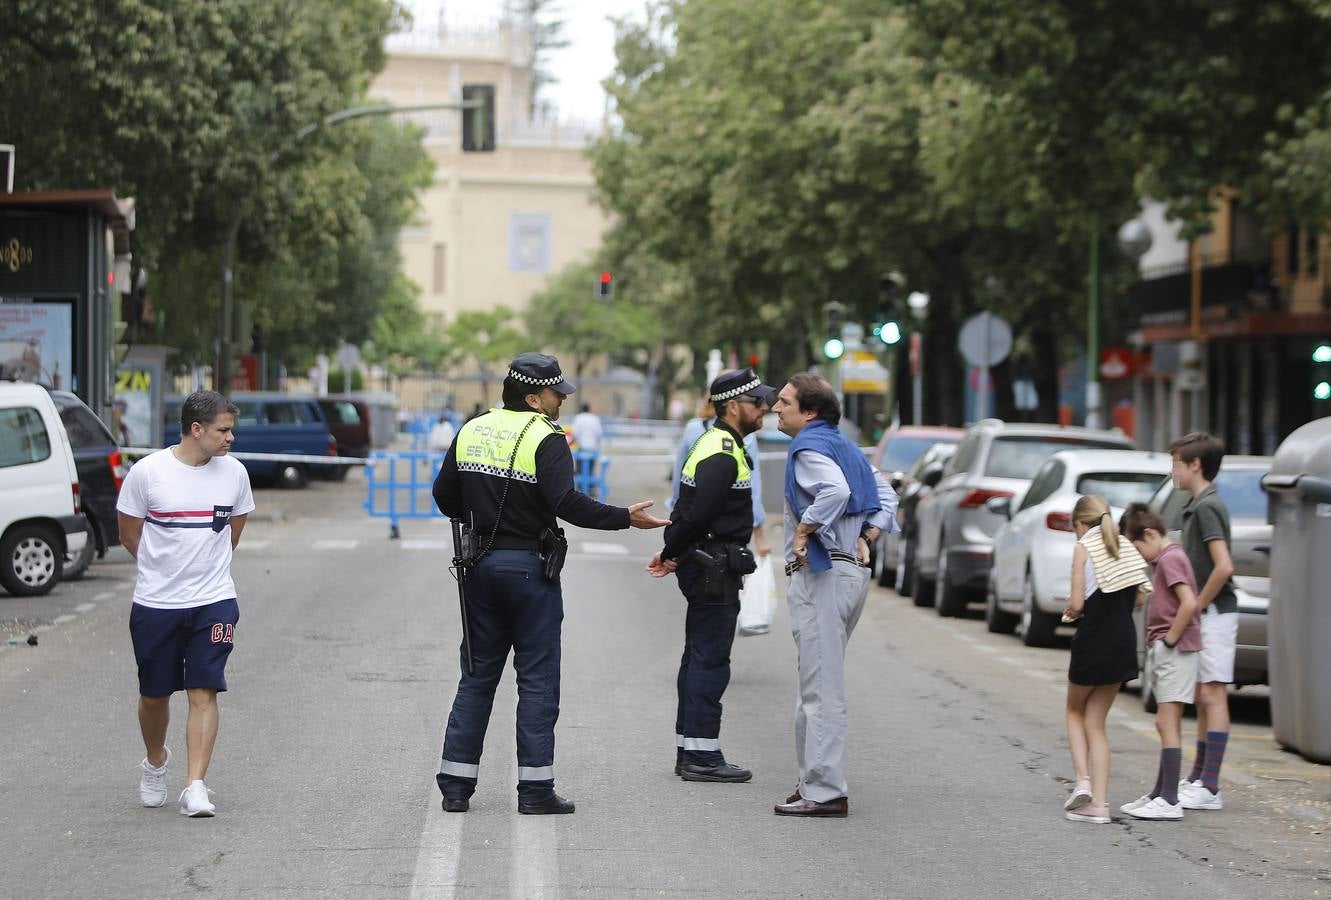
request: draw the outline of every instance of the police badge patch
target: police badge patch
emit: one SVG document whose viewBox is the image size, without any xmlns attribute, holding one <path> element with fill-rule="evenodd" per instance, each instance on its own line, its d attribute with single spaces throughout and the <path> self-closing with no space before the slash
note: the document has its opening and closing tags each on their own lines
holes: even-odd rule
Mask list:
<svg viewBox="0 0 1331 900">
<path fill-rule="evenodd" d="M 732 452 L 734 448 L 733 440 L 729 438 L 723 438 L 721 443 L 723 451 L 728 452 Z"/>
</svg>

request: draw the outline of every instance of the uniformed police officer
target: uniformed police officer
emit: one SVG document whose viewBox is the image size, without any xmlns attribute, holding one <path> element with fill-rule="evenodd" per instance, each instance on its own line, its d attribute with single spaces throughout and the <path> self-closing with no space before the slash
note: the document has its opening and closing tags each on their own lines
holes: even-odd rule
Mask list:
<svg viewBox="0 0 1331 900">
<path fill-rule="evenodd" d="M 664 547 L 648 564 L 648 571 L 658 578 L 674 570 L 687 603 L 685 641 L 677 682 L 676 774 L 691 782 L 746 782 L 752 777 L 752 771 L 727 763 L 720 747 L 721 699 L 730 677 L 730 656 L 740 604 L 739 593 L 743 575 L 755 570 L 753 557 L 747 546 L 754 526 L 750 478 L 757 461 L 748 456 L 743 445 L 744 436 L 758 430 L 775 391 L 748 369 L 721 375 L 711 383 L 709 396 L 716 414 L 715 425 L 703 433 L 689 453 L 680 473 L 679 496 L 666 531 Z"/>
<path fill-rule="evenodd" d="M 512 648 L 517 678 L 518 809 L 523 814 L 573 813 L 575 806 L 554 791 L 554 731 L 559 709 L 562 597 L 557 568 L 563 549 L 556 518 L 593 529 L 654 528 L 669 524 L 645 512 L 652 502 L 642 501 L 624 509 L 599 503 L 574 489 L 572 455 L 556 421 L 561 403 L 576 388 L 563 377 L 556 357 L 526 352 L 513 359 L 503 386 L 503 406 L 464 423 L 448 452 L 432 492 L 442 513 L 471 526 L 479 554 L 465 580 L 473 672 L 463 670 L 449 718 L 437 781 L 446 812 L 466 812 L 477 782 L 483 741 L 496 689 Z"/>
</svg>

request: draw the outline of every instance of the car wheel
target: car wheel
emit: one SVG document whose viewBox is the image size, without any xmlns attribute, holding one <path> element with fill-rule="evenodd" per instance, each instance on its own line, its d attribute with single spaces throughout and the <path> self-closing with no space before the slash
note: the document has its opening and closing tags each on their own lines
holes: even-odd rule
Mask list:
<svg viewBox="0 0 1331 900">
<path fill-rule="evenodd" d="M 896 581 L 895 588 L 898 594 L 903 597 L 910 597 L 913 589 L 913 551 L 912 546 L 907 540 L 903 539 L 899 547 L 899 559 L 896 574 Z"/>
<path fill-rule="evenodd" d="M 873 545 L 873 574 L 878 585 L 882 587 L 892 587 L 895 582 L 895 570 L 886 566 L 886 555 L 882 536 Z"/>
<path fill-rule="evenodd" d="M 964 615 L 967 603 L 965 594 L 961 590 L 950 583 L 946 569 L 947 553 L 945 549 L 940 553 L 935 583 L 934 606 L 939 616 L 946 617 L 954 617 Z"/>
<path fill-rule="evenodd" d="M 0 582 L 12 596 L 35 596 L 48 593 L 62 577 L 64 556 L 62 543 L 56 535 L 46 528 L 36 525 L 22 525 L 12 528 L 0 543 Z"/>
<path fill-rule="evenodd" d="M 918 563 L 913 560 L 911 570 L 912 579 L 911 584 L 911 593 L 914 605 L 918 607 L 928 607 L 934 604 L 934 584 L 932 580 L 928 579 L 921 574 Z"/>
<path fill-rule="evenodd" d="M 308 482 L 308 477 L 303 466 L 292 464 L 282 464 L 278 470 L 277 479 L 279 486 L 290 489 L 297 489 L 304 488 Z"/>
<path fill-rule="evenodd" d="M 341 482 L 347 479 L 351 466 L 342 465 L 331 468 L 330 473 L 329 480 Z"/>
<path fill-rule="evenodd" d="M 1023 609 L 1020 622 L 1023 643 L 1027 646 L 1044 647 L 1052 645 L 1059 618 L 1040 610 L 1034 592 L 1033 580 L 1028 568 L 1024 581 L 1023 590 Z"/>
<path fill-rule="evenodd" d="M 1017 615 L 1006 612 L 999 608 L 996 587 L 991 573 L 986 592 L 986 609 L 985 618 L 987 630 L 992 633 L 1005 634 L 1013 634 L 1021 618 Z"/>
<path fill-rule="evenodd" d="M 85 525 L 86 540 L 83 548 L 79 553 L 66 555 L 60 580 L 76 580 L 82 577 L 91 563 L 96 553 L 96 539 L 90 522 Z"/>
</svg>

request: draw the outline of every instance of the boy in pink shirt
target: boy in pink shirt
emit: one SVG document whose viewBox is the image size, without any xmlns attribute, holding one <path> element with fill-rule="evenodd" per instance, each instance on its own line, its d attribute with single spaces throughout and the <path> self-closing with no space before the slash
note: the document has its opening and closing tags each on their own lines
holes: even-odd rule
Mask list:
<svg viewBox="0 0 1331 900">
<path fill-rule="evenodd" d="M 1152 677 L 1157 704 L 1156 725 L 1161 739 L 1162 751 L 1155 790 L 1120 807 L 1121 811 L 1136 818 L 1154 820 L 1182 820 L 1183 808 L 1178 796 L 1181 761 L 1181 720 L 1185 704 L 1193 702 L 1202 640 L 1195 573 L 1184 549 L 1168 539 L 1165 524 L 1159 515 L 1144 504 L 1130 504 L 1121 520 L 1120 529 L 1147 561 L 1153 563 L 1152 593 L 1148 602 L 1146 628 L 1147 651 L 1145 665 Z"/>
</svg>

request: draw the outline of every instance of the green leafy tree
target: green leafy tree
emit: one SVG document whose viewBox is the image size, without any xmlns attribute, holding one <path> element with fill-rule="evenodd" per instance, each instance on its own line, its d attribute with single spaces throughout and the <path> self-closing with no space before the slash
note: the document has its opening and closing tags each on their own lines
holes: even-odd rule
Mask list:
<svg viewBox="0 0 1331 900">
<path fill-rule="evenodd" d="M 446 328 L 444 336 L 448 363 L 458 365 L 469 362 L 474 365 L 481 380 L 482 398 L 488 397 L 489 382 L 496 379 L 500 365 L 505 366 L 512 358 L 525 349 L 526 338 L 513 326 L 514 312 L 502 305 L 487 311 L 478 310 L 461 312 Z"/>
</svg>

